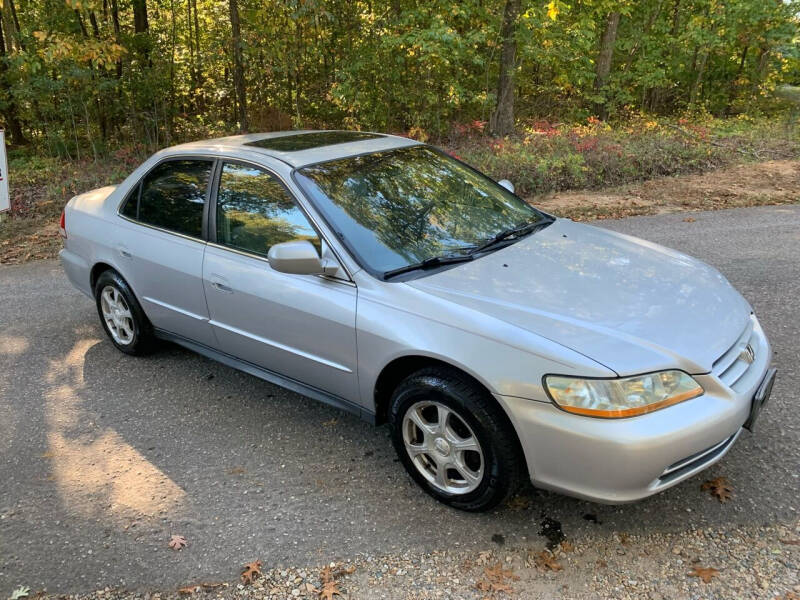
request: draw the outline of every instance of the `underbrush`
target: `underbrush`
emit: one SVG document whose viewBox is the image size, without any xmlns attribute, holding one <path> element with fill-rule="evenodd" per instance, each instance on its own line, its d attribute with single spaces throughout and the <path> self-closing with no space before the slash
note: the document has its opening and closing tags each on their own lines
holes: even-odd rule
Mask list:
<svg viewBox="0 0 800 600">
<path fill-rule="evenodd" d="M 511 180 L 521 196 L 531 196 L 551 192 L 576 189 L 595 189 L 652 179 L 656 177 L 703 172 L 740 162 L 800 157 L 800 137 L 782 120 L 762 120 L 743 117 L 732 119 L 662 120 L 640 117 L 613 126 L 590 117 L 586 123 L 570 125 L 541 121 L 526 123 L 519 134 L 502 139 L 491 139 L 482 134 L 485 124 L 478 122 L 456 127 L 446 149 L 494 178 Z"/>
</svg>

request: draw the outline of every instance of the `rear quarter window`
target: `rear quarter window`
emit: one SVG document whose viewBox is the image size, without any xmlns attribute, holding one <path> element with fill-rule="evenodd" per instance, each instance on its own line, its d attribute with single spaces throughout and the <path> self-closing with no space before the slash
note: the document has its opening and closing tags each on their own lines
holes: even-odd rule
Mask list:
<svg viewBox="0 0 800 600">
<path fill-rule="evenodd" d="M 143 180 L 138 198 L 138 209 L 136 218 L 143 223 L 192 237 L 201 238 L 203 213 L 213 162 L 209 160 L 183 159 L 164 162 L 153 169 Z M 135 196 L 131 195 L 121 214 L 131 216 L 128 212 L 136 209 L 127 207 L 135 204 Z"/>
</svg>

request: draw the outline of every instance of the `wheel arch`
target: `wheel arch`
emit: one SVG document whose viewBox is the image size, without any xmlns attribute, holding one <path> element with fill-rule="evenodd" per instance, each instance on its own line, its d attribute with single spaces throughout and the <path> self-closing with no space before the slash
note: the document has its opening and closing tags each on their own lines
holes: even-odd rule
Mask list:
<svg viewBox="0 0 800 600">
<path fill-rule="evenodd" d="M 95 286 L 98 279 L 102 273 L 108 270 L 112 270 L 116 272 L 122 276 L 116 268 L 112 265 L 108 263 L 100 261 L 93 265 L 90 271 L 90 288 L 93 294 L 95 293 Z"/>
<path fill-rule="evenodd" d="M 427 367 L 436 366 L 443 367 L 457 371 L 486 392 L 498 405 L 508 418 L 505 408 L 496 399 L 488 385 L 464 368 L 456 364 L 436 357 L 419 354 L 398 356 L 385 365 L 376 379 L 373 391 L 373 397 L 375 409 L 375 424 L 385 424 L 388 420 L 389 401 L 393 391 L 404 378 L 421 369 Z"/>
</svg>

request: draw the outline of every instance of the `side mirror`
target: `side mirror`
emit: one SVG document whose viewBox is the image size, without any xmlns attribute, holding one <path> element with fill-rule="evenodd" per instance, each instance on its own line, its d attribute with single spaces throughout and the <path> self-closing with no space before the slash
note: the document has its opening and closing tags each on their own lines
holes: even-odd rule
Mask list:
<svg viewBox="0 0 800 600">
<path fill-rule="evenodd" d="M 275 244 L 269 248 L 268 259 L 270 265 L 274 270 L 285 273 L 295 274 L 333 275 L 340 269 L 334 261 L 320 258 L 315 247 L 306 239 Z"/>
<path fill-rule="evenodd" d="M 515 188 L 513 184 L 513 183 L 506 179 L 504 179 L 497 182 L 498 184 L 499 185 L 503 187 L 512 193 L 516 192 L 515 191 Z"/>
</svg>

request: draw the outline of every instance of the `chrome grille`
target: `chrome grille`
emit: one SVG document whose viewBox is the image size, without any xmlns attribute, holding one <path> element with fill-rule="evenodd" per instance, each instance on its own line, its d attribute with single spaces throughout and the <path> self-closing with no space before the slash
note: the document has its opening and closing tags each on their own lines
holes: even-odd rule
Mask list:
<svg viewBox="0 0 800 600">
<path fill-rule="evenodd" d="M 755 362 L 745 360 L 741 355 L 749 345 L 755 354 L 757 363 L 761 352 L 765 350 L 763 341 L 755 329 L 753 316 L 751 316 L 746 327 L 731 347 L 713 363 L 712 372 L 717 377 L 726 385 L 737 392 L 748 380 L 747 374 Z"/>
</svg>

